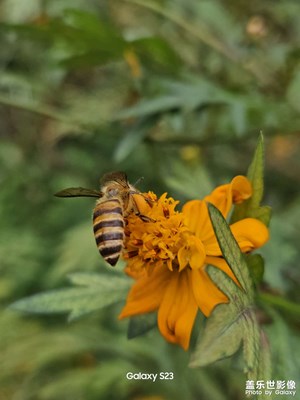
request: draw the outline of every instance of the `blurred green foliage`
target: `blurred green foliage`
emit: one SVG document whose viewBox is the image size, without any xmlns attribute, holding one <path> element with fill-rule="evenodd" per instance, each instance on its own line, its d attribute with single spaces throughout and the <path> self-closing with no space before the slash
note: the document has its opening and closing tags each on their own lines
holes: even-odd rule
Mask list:
<svg viewBox="0 0 300 400">
<path fill-rule="evenodd" d="M 68 273 L 107 270 L 95 247 L 90 221 L 93 199 L 64 200 L 53 198 L 53 193 L 69 185 L 97 188 L 100 175 L 107 171 L 125 170 L 132 182 L 144 175 L 141 190 L 167 191 L 181 201 L 206 195 L 215 185 L 227 181 L 237 174 L 245 174 L 253 153 L 259 132 L 263 131 L 266 143 L 265 204 L 272 205 L 271 242 L 262 250 L 265 260 L 264 282 L 261 286 L 261 322 L 265 327 L 273 349 L 274 379 L 295 379 L 299 370 L 299 295 L 300 272 L 298 267 L 300 230 L 299 173 L 300 82 L 299 67 L 300 6 L 297 0 L 271 2 L 219 0 L 195 1 L 178 0 L 155 2 L 138 0 L 84 1 L 1 0 L 0 5 L 0 213 L 1 227 L 0 250 L 0 296 L 2 305 L 0 328 L 1 367 L 0 372 L 0 398 L 41 400 L 146 399 L 244 399 L 245 378 L 242 372 L 230 368 L 226 360 L 204 369 L 187 370 L 189 356 L 179 348 L 166 344 L 155 329 L 143 337 L 126 341 L 127 322 L 116 321 L 121 304 L 112 306 L 86 318 L 66 324 L 64 318 L 22 316 L 7 310 L 7 305 L 25 296 L 64 285 Z M 125 380 L 125 373 L 131 371 L 174 372 L 176 380 L 155 384 Z"/>
</svg>

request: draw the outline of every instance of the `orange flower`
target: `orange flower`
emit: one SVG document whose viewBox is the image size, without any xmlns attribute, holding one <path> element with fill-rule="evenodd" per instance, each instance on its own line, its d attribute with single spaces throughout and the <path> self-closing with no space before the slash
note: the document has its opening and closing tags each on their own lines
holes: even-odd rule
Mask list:
<svg viewBox="0 0 300 400">
<path fill-rule="evenodd" d="M 228 184 L 217 187 L 210 195 L 201 200 L 193 200 L 186 203 L 183 207 L 181 212 L 174 210 L 178 202 L 164 194 L 158 200 L 152 192 L 145 195 L 153 202 L 152 206 L 146 206 L 145 215 L 150 218 L 148 223 L 134 214 L 129 216 L 126 231 L 125 251 L 123 255 L 127 262 L 126 272 L 136 280 L 128 295 L 126 304 L 118 318 L 122 318 L 146 313 L 158 310 L 158 326 L 161 333 L 167 341 L 181 345 L 185 349 L 189 348 L 190 337 L 198 309 L 200 309 L 205 316 L 209 316 L 216 305 L 228 302 L 226 295 L 215 286 L 206 271 L 206 265 L 210 264 L 222 270 L 238 284 L 237 280 L 222 255 L 208 213 L 207 202 L 214 204 L 226 218 L 233 204 L 241 203 L 252 195 L 251 185 L 245 176 L 237 176 Z M 249 252 L 265 244 L 269 237 L 269 232 L 265 225 L 258 220 L 251 218 L 246 218 L 231 225 L 230 228 L 242 251 Z"/>
</svg>

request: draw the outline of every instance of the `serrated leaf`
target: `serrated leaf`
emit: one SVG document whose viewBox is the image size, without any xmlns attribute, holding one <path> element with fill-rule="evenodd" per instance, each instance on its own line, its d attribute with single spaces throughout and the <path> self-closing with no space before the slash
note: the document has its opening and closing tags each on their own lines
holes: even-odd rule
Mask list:
<svg viewBox="0 0 300 400">
<path fill-rule="evenodd" d="M 252 296 L 247 293 L 239 287 L 236 284 L 229 276 L 222 271 L 217 268 L 212 266 L 208 266 L 207 269 L 208 274 L 220 290 L 226 294 L 236 311 L 238 313 L 242 311 L 247 307 L 251 306 L 253 300 Z"/>
<path fill-rule="evenodd" d="M 83 315 L 102 308 L 122 300 L 125 296 L 130 285 L 130 281 L 124 279 L 108 277 L 103 277 L 101 284 L 96 284 L 94 279 L 92 284 L 88 287 L 72 288 L 66 288 L 38 294 L 31 296 L 15 302 L 9 307 L 15 310 L 27 312 L 44 314 L 61 313 L 69 313 L 69 320 L 75 319 Z M 87 276 L 84 281 L 87 282 Z"/>
<path fill-rule="evenodd" d="M 237 318 L 243 318 L 240 328 L 243 332 L 243 347 L 245 367 L 246 372 L 256 367 L 258 362 L 259 342 L 259 330 L 257 321 L 252 306 L 254 303 L 254 290 L 252 281 L 245 258 L 238 245 L 226 221 L 220 211 L 212 204 L 208 204 L 209 213 L 215 234 L 223 255 L 225 259 L 245 291 L 241 292 L 237 291 L 234 286 L 223 291 L 235 305 Z"/>
<path fill-rule="evenodd" d="M 216 268 L 210 266 L 208 269 L 209 274 L 218 287 L 226 293 L 230 299 L 230 303 L 218 305 L 206 322 L 204 330 L 200 334 L 196 348 L 191 357 L 190 367 L 198 367 L 205 366 L 224 358 L 229 357 L 238 351 L 242 345 L 242 349 L 244 362 L 244 372 L 254 371 L 258 367 L 259 355 L 259 329 L 254 310 L 250 300 L 246 294 L 237 288 L 234 282 L 224 273 Z"/>
<path fill-rule="evenodd" d="M 75 285 L 82 286 L 97 286 L 99 289 L 104 288 L 116 287 L 121 288 L 128 288 L 129 280 L 119 275 L 122 275 L 116 272 L 107 274 L 87 273 L 83 273 L 79 272 L 77 273 L 73 273 L 68 276 L 68 280 Z"/>
<path fill-rule="evenodd" d="M 211 317 L 208 319 L 203 333 L 199 335 L 199 339 L 190 361 L 189 366 L 193 368 L 208 365 L 216 361 L 232 355 L 238 350 L 242 342 L 242 338 L 241 321 L 236 319 L 236 311 L 232 304 L 222 304 L 217 306 Z M 223 324 L 225 320 L 227 324 Z"/>
<path fill-rule="evenodd" d="M 222 304 L 218 305 L 206 322 L 203 332 L 200 332 L 198 342 L 195 350 L 191 357 L 190 367 L 194 367 L 205 366 L 223 358 L 233 355 L 241 347 L 243 335 L 242 327 L 241 314 L 242 310 L 246 309 L 248 301 L 246 296 L 228 276 L 220 270 L 211 266 L 207 266 L 207 272 L 216 285 L 230 298 L 230 304 Z"/>
<path fill-rule="evenodd" d="M 258 341 L 259 345 L 257 357 L 258 357 L 257 368 L 251 369 L 248 372 L 248 379 L 255 381 L 260 380 L 266 382 L 267 380 L 271 380 L 275 377 L 272 377 L 272 371 L 271 356 L 269 342 L 267 337 L 265 333 L 261 329 L 258 333 Z M 270 398 L 270 396 L 266 395 L 264 391 L 262 391 L 262 394 L 258 394 L 257 400 L 265 400 Z"/>
<path fill-rule="evenodd" d="M 254 360 L 255 366 L 247 369 L 247 379 L 255 381 L 265 381 L 274 379 L 274 376 L 272 376 L 272 369 L 271 354 L 269 340 L 266 334 L 263 330 L 259 330 L 257 323 L 256 328 L 254 332 L 249 330 L 249 337 L 256 335 L 256 342 L 257 346 Z M 271 397 L 267 395 L 262 390 L 262 393 L 257 395 L 256 400 L 265 400 Z"/>
<path fill-rule="evenodd" d="M 211 266 L 207 267 L 208 273 L 213 281 L 227 296 L 229 300 L 229 304 L 222 304 L 217 306 L 207 321 L 203 332 L 200 332 L 199 339 L 195 351 L 192 355 L 190 365 L 192 367 L 204 366 L 221 359 L 232 355 L 237 352 L 241 345 L 243 346 L 244 368 L 246 372 L 254 370 L 258 367 L 259 343 L 259 329 L 253 306 L 254 297 L 253 288 L 247 265 L 244 257 L 224 218 L 219 210 L 209 203 L 208 207 L 210 216 L 217 239 L 223 255 L 225 259 L 242 286 L 242 288 L 238 287 L 225 273 L 217 268 Z"/>
<path fill-rule="evenodd" d="M 260 331 L 257 319 L 255 313 L 254 308 L 249 308 L 242 313 L 243 323 L 243 349 L 244 361 L 245 365 L 244 368 L 244 372 L 250 373 L 249 372 L 257 370 L 259 367 L 260 343 Z"/>
<path fill-rule="evenodd" d="M 149 314 L 140 315 L 132 317 L 131 317 L 129 322 L 127 335 L 128 339 L 131 339 L 144 334 L 155 327 L 157 323 L 157 317 L 156 313 L 147 313 Z"/>
<path fill-rule="evenodd" d="M 238 280 L 242 287 L 250 298 L 253 299 L 253 288 L 247 265 L 244 256 L 241 251 L 238 244 L 233 236 L 229 227 L 226 221 L 219 210 L 212 204 L 208 204 L 208 209 L 211 220 L 213 227 L 215 233 L 224 258 L 227 262 L 229 266 Z"/>
</svg>

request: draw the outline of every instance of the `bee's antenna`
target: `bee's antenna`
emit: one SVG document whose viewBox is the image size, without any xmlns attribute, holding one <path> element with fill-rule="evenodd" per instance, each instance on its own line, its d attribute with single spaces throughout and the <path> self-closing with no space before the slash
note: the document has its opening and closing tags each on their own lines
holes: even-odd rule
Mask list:
<svg viewBox="0 0 300 400">
<path fill-rule="evenodd" d="M 142 177 L 138 178 L 138 179 L 134 184 L 134 186 L 137 186 L 140 182 L 144 180 L 144 177 Z"/>
</svg>

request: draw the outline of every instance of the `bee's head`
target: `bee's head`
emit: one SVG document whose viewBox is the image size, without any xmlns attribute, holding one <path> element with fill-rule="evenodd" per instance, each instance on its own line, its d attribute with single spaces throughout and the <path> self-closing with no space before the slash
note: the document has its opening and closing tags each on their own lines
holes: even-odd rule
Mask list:
<svg viewBox="0 0 300 400">
<path fill-rule="evenodd" d="M 124 191 L 124 189 L 128 189 L 129 187 L 126 174 L 123 172 L 113 172 L 104 175 L 101 180 L 101 191 L 106 198 L 119 197 Z"/>
</svg>

